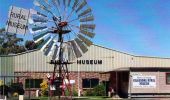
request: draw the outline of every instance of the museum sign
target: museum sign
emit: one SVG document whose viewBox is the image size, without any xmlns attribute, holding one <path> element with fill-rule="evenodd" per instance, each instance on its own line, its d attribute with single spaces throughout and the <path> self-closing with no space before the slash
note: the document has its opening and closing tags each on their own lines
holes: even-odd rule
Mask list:
<svg viewBox="0 0 170 100">
<path fill-rule="evenodd" d="M 95 65 L 98 64 L 102 64 L 102 60 L 77 60 L 77 64 L 92 64 L 90 65 L 95 64 Z"/>
</svg>

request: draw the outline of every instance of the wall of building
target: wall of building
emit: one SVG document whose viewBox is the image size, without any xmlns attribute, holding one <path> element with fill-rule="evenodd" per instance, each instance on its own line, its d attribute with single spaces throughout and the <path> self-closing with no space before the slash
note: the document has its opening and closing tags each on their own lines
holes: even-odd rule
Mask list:
<svg viewBox="0 0 170 100">
<path fill-rule="evenodd" d="M 134 56 L 133 60 L 134 62 L 132 67 L 140 67 L 138 68 L 143 67 L 160 67 L 165 68 L 166 67 L 170 67 L 170 59 L 168 58 L 164 58 L 154 57 L 150 57 L 138 56 Z"/>
<path fill-rule="evenodd" d="M 73 64 L 68 65 L 69 71 L 84 71 L 99 72 L 103 72 L 112 71 L 118 68 L 122 68 L 137 67 L 139 68 L 144 67 L 142 68 L 149 67 L 170 67 L 170 59 L 168 58 L 149 57 L 137 56 L 132 55 L 114 50 L 103 47 L 97 45 L 93 45 L 91 46 L 90 46 L 87 53 L 85 53 L 82 57 L 72 60 Z M 8 59 L 12 59 L 14 60 L 10 63 L 13 65 L 11 68 L 13 67 L 14 71 L 32 71 L 37 72 L 52 71 L 54 66 L 49 64 L 51 57 L 48 57 L 44 55 L 42 51 L 38 50 L 33 50 L 35 51 L 30 51 L 23 53 L 15 55 L 1 56 L 0 59 L 4 59 L 2 60 Z M 94 61 L 102 61 L 102 64 L 95 64 Z M 84 61 L 85 63 L 86 64 L 81 64 L 76 62 L 78 61 Z M 2 65 L 0 69 L 2 70 L 2 67 L 6 65 Z M 89 62 L 93 61 L 92 62 L 92 63 Z"/>
<path fill-rule="evenodd" d="M 12 64 L 14 64 L 14 60 L 13 57 L 9 57 L 3 56 L 5 57 L 0 57 L 0 76 L 3 75 L 13 75 L 14 69 L 15 68 L 11 66 L 15 66 Z"/>
<path fill-rule="evenodd" d="M 80 89 L 83 93 L 83 90 L 85 90 L 82 86 L 82 79 L 91 79 L 95 78 L 99 79 L 99 82 L 105 81 L 109 81 L 109 79 L 110 75 L 108 74 L 101 74 L 98 72 L 78 72 L 80 73 L 76 72 L 71 72 L 70 75 L 70 80 L 75 80 L 75 82 L 74 86 L 77 91 Z M 31 76 L 28 78 L 32 79 L 42 79 L 48 81 L 47 77 L 46 76 L 47 73 L 51 74 L 52 76 L 52 72 L 19 72 L 15 72 L 15 75 L 24 75 Z M 18 80 L 21 82 L 22 82 L 26 91 L 26 95 L 30 94 L 28 92 L 29 88 L 25 88 L 25 80 L 27 79 L 26 77 L 22 77 Z M 31 95 L 34 95 L 35 97 L 35 93 L 37 89 L 40 89 L 38 88 L 31 88 Z"/>
<path fill-rule="evenodd" d="M 95 45 L 93 45 L 89 47 L 88 52 L 83 55 L 82 57 L 72 60 L 73 64 L 68 65 L 68 68 L 71 73 L 71 79 L 75 79 L 76 83 L 76 87 L 82 89 L 82 79 L 85 78 L 91 78 L 95 77 L 100 79 L 101 80 L 108 80 L 109 76 L 99 76 L 102 74 L 99 74 L 104 72 L 119 71 L 116 69 L 143 68 L 143 69 L 150 68 L 170 68 L 170 58 L 148 57 L 140 56 L 136 56 L 110 49 L 101 46 Z M 0 56 L 0 75 L 10 75 L 15 72 L 16 73 L 20 75 L 31 75 L 32 78 L 41 78 L 46 79 L 46 73 L 52 72 L 54 67 L 52 67 L 54 66 L 49 64 L 51 57 L 48 57 L 43 54 L 44 53 L 39 50 L 33 50 L 35 51 L 30 51 L 23 53 L 14 55 Z M 131 81 L 129 81 L 131 85 L 129 86 L 130 88 L 128 89 L 129 93 L 170 93 L 170 86 L 165 84 L 165 70 L 163 71 L 159 71 L 161 70 L 155 71 L 150 70 L 146 71 L 147 70 L 143 71 L 135 71 L 130 73 L 130 75 L 135 75 L 140 73 L 142 75 L 155 76 L 156 78 L 156 87 L 152 88 L 134 88 Z M 115 81 L 116 79 L 112 77 L 115 77 L 115 75 L 111 73 L 111 78 Z M 25 78 L 22 79 L 20 80 L 24 83 Z M 120 91 L 124 91 L 123 88 L 128 88 L 126 87 L 125 87 L 119 89 L 123 89 Z M 113 84 L 113 87 L 116 87 L 116 84 Z M 121 79 L 120 82 L 122 82 Z M 130 79 L 132 78 L 131 76 Z M 123 84 L 125 83 L 120 83 Z M 125 86 L 127 85 L 122 85 Z"/>
<path fill-rule="evenodd" d="M 6 83 L 10 83 L 12 79 L 11 77 L 6 77 L 6 79 L 3 79 L 5 78 L 1 76 L 9 76 L 14 75 L 14 66 L 13 68 L 14 64 L 14 61 L 13 57 L 9 57 L 3 56 L 4 57 L 0 57 L 0 80 L 6 81 L 4 82 Z"/>
</svg>

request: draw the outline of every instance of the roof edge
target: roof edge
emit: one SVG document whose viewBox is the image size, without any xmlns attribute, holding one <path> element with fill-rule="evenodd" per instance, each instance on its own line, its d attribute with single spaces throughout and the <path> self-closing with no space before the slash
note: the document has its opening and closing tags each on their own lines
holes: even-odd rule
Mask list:
<svg viewBox="0 0 170 100">
<path fill-rule="evenodd" d="M 0 55 L 0 57 L 5 57 L 16 56 L 24 54 L 29 53 L 40 50 L 38 49 L 32 49 L 34 50 L 30 50 L 23 52 L 15 54 L 2 55 Z"/>
<path fill-rule="evenodd" d="M 113 51 L 125 54 L 131 56 L 135 57 L 139 57 L 152 58 L 165 59 L 170 59 L 170 58 L 166 57 L 162 57 L 152 56 L 143 56 L 131 54 L 124 52 L 116 50 L 106 47 L 100 45 L 94 44 L 92 45 L 96 46 L 107 49 Z"/>
<path fill-rule="evenodd" d="M 143 56 L 135 55 L 124 52 L 116 50 L 106 47 L 100 45 L 94 44 L 92 44 L 92 45 L 106 49 L 117 52 L 131 56 L 135 57 L 139 57 L 143 58 L 141 57 L 150 58 L 164 59 L 170 59 L 170 58 L 166 57 L 162 57 L 148 56 Z M 0 55 L 0 57 L 7 57 L 20 55 L 24 54 L 29 53 L 40 50 L 41 49 L 32 49 L 34 50 L 30 50 L 20 53 L 14 54 L 4 55 Z"/>
</svg>

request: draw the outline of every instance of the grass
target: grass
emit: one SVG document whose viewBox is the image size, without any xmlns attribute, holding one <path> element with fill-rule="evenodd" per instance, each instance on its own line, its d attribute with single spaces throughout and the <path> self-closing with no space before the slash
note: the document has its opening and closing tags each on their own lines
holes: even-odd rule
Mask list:
<svg viewBox="0 0 170 100">
<path fill-rule="evenodd" d="M 106 100 L 106 97 L 98 96 L 85 96 L 83 97 L 73 97 L 74 99 L 72 100 Z M 41 97 L 37 98 L 33 98 L 35 99 L 44 100 L 48 100 L 49 97 Z"/>
<path fill-rule="evenodd" d="M 103 96 L 88 96 L 88 100 L 107 100 L 108 98 L 109 97 Z"/>
</svg>

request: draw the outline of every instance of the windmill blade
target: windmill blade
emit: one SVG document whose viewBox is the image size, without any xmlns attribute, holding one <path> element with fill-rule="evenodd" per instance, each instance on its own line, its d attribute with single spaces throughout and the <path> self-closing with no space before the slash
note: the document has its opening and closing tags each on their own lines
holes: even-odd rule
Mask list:
<svg viewBox="0 0 170 100">
<path fill-rule="evenodd" d="M 41 41 L 40 40 L 48 35 L 48 31 L 42 31 L 44 32 L 40 32 L 40 34 L 39 34 L 34 37 L 33 38 L 35 42 Z"/>
<path fill-rule="evenodd" d="M 70 41 L 73 48 L 73 50 L 77 58 L 81 57 L 82 55 L 77 46 L 74 40 L 73 40 L 71 41 Z"/>
<path fill-rule="evenodd" d="M 33 29 L 34 28 L 43 27 L 47 27 L 47 22 L 43 22 L 37 21 L 38 22 L 36 22 L 31 23 L 30 21 L 30 27 Z M 34 31 L 35 30 L 33 30 L 33 31 Z"/>
<path fill-rule="evenodd" d="M 65 8 L 66 6 L 66 0 L 63 0 L 63 4 Z"/>
<path fill-rule="evenodd" d="M 67 5 L 69 8 L 71 1 L 72 0 L 68 0 L 68 5 Z"/>
<path fill-rule="evenodd" d="M 82 41 L 77 38 L 75 40 L 78 45 L 83 53 L 87 52 L 89 50 L 87 48 Z"/>
<path fill-rule="evenodd" d="M 42 30 L 47 28 L 47 26 L 36 26 L 32 28 L 32 31 Z"/>
<path fill-rule="evenodd" d="M 60 5 L 59 5 L 58 1 L 54 0 L 52 0 L 53 5 L 55 6 L 58 12 L 59 16 L 61 16 L 61 12 L 59 8 Z"/>
<path fill-rule="evenodd" d="M 36 6 L 40 7 L 41 9 L 47 11 L 48 12 L 50 7 L 45 7 L 44 5 L 40 4 L 40 2 L 36 0 L 34 0 L 33 4 Z M 46 4 L 47 4 L 47 3 L 46 2 Z"/>
<path fill-rule="evenodd" d="M 43 0 L 47 3 L 48 3 L 48 0 Z"/>
<path fill-rule="evenodd" d="M 95 29 L 95 24 L 81 24 L 80 26 L 80 30 L 87 29 L 93 29 L 91 30 Z"/>
<path fill-rule="evenodd" d="M 94 16 L 87 16 L 89 17 L 81 18 L 80 21 L 81 22 L 93 21 L 94 20 Z"/>
<path fill-rule="evenodd" d="M 33 17 L 31 18 L 38 18 L 48 20 L 46 15 L 43 14 L 39 12 L 38 12 L 35 14 L 30 15 Z"/>
<path fill-rule="evenodd" d="M 40 9 L 45 11 L 48 12 L 49 10 L 49 9 L 42 5 L 41 5 L 39 1 L 35 0 L 34 0 L 33 4 L 36 6 L 40 7 Z"/>
<path fill-rule="evenodd" d="M 48 17 L 46 15 L 39 12 L 37 12 L 37 14 L 42 16 L 46 18 Z"/>
<path fill-rule="evenodd" d="M 80 33 L 82 33 L 87 36 L 91 38 L 93 38 L 95 35 L 95 33 L 89 32 L 84 30 L 80 30 Z"/>
<path fill-rule="evenodd" d="M 52 1 L 56 6 L 60 6 L 60 0 L 52 0 Z"/>
<path fill-rule="evenodd" d="M 38 47 L 38 49 L 40 49 L 49 41 L 51 37 L 49 37 L 43 41 Z"/>
<path fill-rule="evenodd" d="M 35 34 L 41 33 L 42 32 L 47 31 L 48 28 L 46 27 L 47 23 L 43 23 L 37 22 L 36 23 L 30 24 L 29 28 L 30 32 L 30 33 Z"/>
<path fill-rule="evenodd" d="M 56 0 L 59 6 L 60 6 L 60 0 Z"/>
<path fill-rule="evenodd" d="M 48 28 L 46 28 L 34 31 L 32 30 L 32 26 L 29 26 L 30 28 L 29 27 L 30 33 L 34 34 L 34 36 L 38 36 L 37 35 L 45 32 L 45 30 L 46 32 Z M 39 25 L 40 25 L 40 24 L 39 23 Z"/>
<path fill-rule="evenodd" d="M 87 46 L 91 46 L 92 44 L 92 42 L 90 40 L 83 36 L 79 34 L 78 35 L 77 34 L 78 38 L 82 40 Z"/>
<path fill-rule="evenodd" d="M 57 55 L 59 47 L 56 43 L 55 47 L 54 54 L 53 52 L 52 60 L 55 60 L 57 57 Z"/>
<path fill-rule="evenodd" d="M 33 4 L 36 6 L 41 6 L 41 4 L 36 0 L 34 0 Z"/>
<path fill-rule="evenodd" d="M 47 45 L 46 49 L 47 48 L 45 52 L 44 51 L 44 55 L 48 56 L 48 55 L 52 48 L 54 44 L 54 41 L 49 41 L 51 42 Z"/>
<path fill-rule="evenodd" d="M 47 38 L 48 40 L 46 41 L 46 43 L 44 43 L 41 48 L 41 51 L 44 51 L 49 43 L 52 41 L 52 38 L 50 36 Z M 49 39 L 48 38 L 49 38 Z"/>
<path fill-rule="evenodd" d="M 49 56 L 53 57 L 56 47 L 57 46 L 58 47 L 56 44 L 56 42 L 52 41 L 54 42 L 52 46 L 52 47 L 47 55 L 48 56 Z"/>
<path fill-rule="evenodd" d="M 39 14 L 32 14 L 31 19 L 35 22 L 47 22 L 48 21 L 47 17 L 44 16 L 46 15 L 41 14 L 40 16 L 40 12 Z"/>
<path fill-rule="evenodd" d="M 67 45 L 68 51 L 68 60 L 71 61 L 75 58 L 76 58 L 74 54 L 74 52 L 72 48 L 72 46 L 70 42 L 67 42 L 68 47 Z"/>
<path fill-rule="evenodd" d="M 35 22 L 29 25 L 32 25 L 33 27 L 38 26 L 42 26 L 40 25 L 45 26 L 48 24 L 46 23 L 39 22 Z"/>
<path fill-rule="evenodd" d="M 78 3 L 78 0 L 74 0 L 74 3 L 72 8 L 73 10 L 77 7 Z"/>
<path fill-rule="evenodd" d="M 48 13 L 51 13 L 49 9 L 42 5 L 40 6 L 39 6 L 41 10 L 42 10 Z"/>
<path fill-rule="evenodd" d="M 32 18 L 33 22 L 39 22 L 46 23 L 48 20 L 44 18 L 36 17 L 34 17 Z"/>
<path fill-rule="evenodd" d="M 58 0 L 52 0 L 53 4 L 55 4 L 55 6 L 60 6 L 60 1 Z"/>
<path fill-rule="evenodd" d="M 91 8 L 89 8 L 87 9 L 78 15 L 78 17 L 81 17 L 87 15 L 87 14 L 91 13 L 92 9 L 91 11 Z"/>
<path fill-rule="evenodd" d="M 50 8 L 51 8 L 51 6 L 48 1 L 49 0 L 44 0 L 45 4 Z"/>
<path fill-rule="evenodd" d="M 83 1 L 79 6 L 76 11 L 76 13 L 82 9 L 82 8 L 88 3 L 84 0 Z"/>
</svg>

